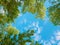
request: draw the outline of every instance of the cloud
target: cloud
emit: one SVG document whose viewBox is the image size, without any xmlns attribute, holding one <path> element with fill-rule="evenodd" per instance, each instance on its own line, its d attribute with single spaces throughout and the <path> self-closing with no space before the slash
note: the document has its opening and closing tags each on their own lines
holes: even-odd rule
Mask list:
<svg viewBox="0 0 60 45">
<path fill-rule="evenodd" d="M 42 43 L 45 41 L 41 39 L 39 42 Z"/>
<path fill-rule="evenodd" d="M 39 27 L 39 22 L 37 21 L 38 22 L 33 22 L 31 26 L 35 28 L 33 29 L 37 32 L 35 33 L 40 33 L 42 29 L 42 27 Z"/>
<path fill-rule="evenodd" d="M 60 31 L 56 31 L 55 34 L 55 38 L 58 42 L 60 39 Z"/>
<path fill-rule="evenodd" d="M 43 45 L 52 45 L 51 42 L 47 41 L 45 41 L 44 40 Z"/>
<path fill-rule="evenodd" d="M 26 30 L 26 28 L 31 29 L 32 28 L 39 33 L 41 32 L 42 27 L 39 27 L 39 22 L 32 22 L 32 23 L 25 27 Z M 25 22 L 26 22 L 26 20 L 22 21 Z"/>
<path fill-rule="evenodd" d="M 40 35 L 39 35 L 42 29 L 42 27 L 39 27 L 39 22 L 32 22 L 32 23 L 24 28 L 26 30 L 31 29 L 29 30 L 33 29 L 35 31 L 34 36 L 34 40 L 37 41 L 42 38 L 41 37 Z"/>
<path fill-rule="evenodd" d="M 60 36 L 56 36 L 56 40 L 60 40 Z"/>
<path fill-rule="evenodd" d="M 60 45 L 60 43 L 59 41 L 57 45 Z"/>
<path fill-rule="evenodd" d="M 51 44 L 55 44 L 56 43 L 55 40 L 50 40 Z"/>
<path fill-rule="evenodd" d="M 32 22 L 32 26 L 36 27 L 40 27 L 38 26 L 39 24 L 39 22 Z"/>
<path fill-rule="evenodd" d="M 38 29 L 37 33 L 40 33 L 41 31 L 41 27 L 39 28 Z"/>
<path fill-rule="evenodd" d="M 60 45 L 60 30 L 55 31 L 52 35 L 50 39 L 49 37 L 49 40 L 45 40 L 41 38 L 40 39 L 40 43 L 42 43 L 44 45 Z M 40 34 L 40 36 L 41 36 L 41 35 Z"/>
<path fill-rule="evenodd" d="M 54 45 L 54 44 L 60 44 L 60 43 L 57 43 L 57 41 L 59 41 L 60 40 L 60 31 L 55 31 L 51 37 L 51 38 L 49 38 L 49 40 L 47 41 L 41 38 L 41 34 L 40 34 L 43 27 L 41 27 L 39 26 L 39 22 L 32 22 L 31 24 L 25 27 L 26 30 L 31 29 L 31 28 L 34 29 L 34 31 L 36 31 L 36 33 L 34 34 L 34 39 L 35 41 L 39 41 L 40 40 L 40 43 L 42 43 L 43 45 Z M 26 22 L 26 20 L 24 20 L 23 22 Z M 40 35 L 39 35 L 40 34 Z"/>
<path fill-rule="evenodd" d="M 39 35 L 35 33 L 34 36 L 34 40 L 37 41 L 42 38 L 41 37 L 40 35 L 39 37 Z"/>
</svg>

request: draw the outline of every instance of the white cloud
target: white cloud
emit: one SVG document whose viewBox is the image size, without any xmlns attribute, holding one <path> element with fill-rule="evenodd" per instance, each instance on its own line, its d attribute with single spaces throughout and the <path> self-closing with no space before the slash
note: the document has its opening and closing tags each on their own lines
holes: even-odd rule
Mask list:
<svg viewBox="0 0 60 45">
<path fill-rule="evenodd" d="M 44 41 L 44 45 L 52 45 L 51 42 L 47 41 Z"/>
<path fill-rule="evenodd" d="M 39 29 L 38 27 L 38 33 L 42 32 L 41 31 L 40 27 Z"/>
<path fill-rule="evenodd" d="M 52 45 L 49 41 L 46 45 Z"/>
<path fill-rule="evenodd" d="M 39 27 L 39 22 L 31 22 L 33 23 L 24 28 L 26 29 L 26 28 L 30 29 L 33 28 L 35 32 L 36 30 L 36 33 L 40 33 L 42 29 L 42 27 Z M 26 22 L 26 21 L 25 20 L 25 22 Z"/>
<path fill-rule="evenodd" d="M 43 43 L 44 41 L 45 40 L 41 40 L 40 43 Z"/>
<path fill-rule="evenodd" d="M 51 43 L 54 44 L 56 43 L 55 40 L 50 40 Z"/>
<path fill-rule="evenodd" d="M 56 43 L 56 41 L 53 36 L 52 36 L 50 40 L 51 43 L 54 44 Z"/>
<path fill-rule="evenodd" d="M 52 38 L 51 36 L 50 40 L 44 40 L 40 37 L 42 36 L 37 34 L 39 33 L 36 33 L 34 34 L 35 38 L 33 38 L 37 41 L 41 40 L 40 41 L 40 43 L 42 43 L 44 45 L 56 45 L 54 44 L 60 45 L 60 42 L 57 41 L 60 41 L 60 31 L 55 31 L 55 33 L 53 33 Z M 39 30 L 40 30 L 40 29 L 39 28 Z M 57 42 L 58 42 L 58 43 L 57 44 Z"/>
<path fill-rule="evenodd" d="M 60 39 L 60 31 L 56 31 L 55 33 L 55 37 L 58 42 Z"/>
<path fill-rule="evenodd" d="M 42 29 L 42 27 L 37 27 L 37 32 L 39 35 Z"/>
<path fill-rule="evenodd" d="M 60 40 L 60 36 L 56 36 L 56 40 Z"/>
<path fill-rule="evenodd" d="M 34 22 L 31 24 L 34 26 L 36 26 L 36 23 Z"/>
<path fill-rule="evenodd" d="M 42 29 L 42 27 L 39 27 L 39 22 L 33 22 L 32 25 L 34 28 L 35 31 L 36 29 L 36 33 L 40 33 Z"/>
<path fill-rule="evenodd" d="M 35 27 L 38 27 L 39 23 L 40 22 L 34 22 L 31 24 Z"/>
<path fill-rule="evenodd" d="M 60 45 L 60 43 L 59 41 L 57 45 Z"/>
<path fill-rule="evenodd" d="M 60 32 L 59 30 L 56 34 L 59 36 L 60 36 Z"/>
<path fill-rule="evenodd" d="M 33 23 L 26 27 L 26 29 L 29 28 L 33 27 L 33 29 L 37 31 L 36 32 L 34 35 L 35 39 L 34 37 L 35 41 L 39 41 L 40 39 L 40 43 L 43 43 L 45 45 L 50 45 L 54 44 L 52 45 L 56 44 L 58 43 L 56 42 L 60 40 L 60 31 L 54 31 L 56 32 L 52 34 L 54 35 L 49 39 L 51 40 L 46 41 L 45 39 L 45 42 L 42 38 L 41 40 L 41 35 L 39 35 L 42 29 L 42 27 L 39 27 L 39 22 L 33 22 Z M 59 42 L 58 44 L 60 44 Z"/>
<path fill-rule="evenodd" d="M 41 38 L 38 34 L 35 33 L 34 36 L 35 37 L 34 40 L 37 41 Z"/>
</svg>

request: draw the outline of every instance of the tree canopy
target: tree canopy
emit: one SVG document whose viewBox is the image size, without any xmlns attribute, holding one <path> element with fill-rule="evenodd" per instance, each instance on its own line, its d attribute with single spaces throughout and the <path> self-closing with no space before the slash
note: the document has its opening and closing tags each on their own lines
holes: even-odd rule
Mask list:
<svg viewBox="0 0 60 45">
<path fill-rule="evenodd" d="M 53 5 L 48 8 L 50 19 L 53 23 L 53 24 L 58 25 L 60 25 L 60 3 L 55 2 L 57 3 L 54 4 L 53 2 L 54 5 Z"/>
<path fill-rule="evenodd" d="M 30 42 L 32 40 L 29 39 L 32 34 L 33 31 L 29 33 L 29 31 L 25 33 L 21 34 L 20 33 L 18 30 L 10 25 L 9 24 L 15 21 L 13 20 L 16 18 L 17 18 L 20 13 L 20 10 L 22 14 L 23 13 L 29 12 L 33 14 L 36 14 L 36 18 L 39 18 L 44 19 L 44 18 L 46 15 L 46 9 L 48 12 L 50 21 L 55 25 L 60 25 L 60 0 L 55 0 L 57 1 L 54 0 L 0 0 L 0 44 L 3 45 L 7 45 L 5 44 L 9 45 L 10 42 L 11 44 L 12 45 L 17 45 L 15 44 L 21 45 L 25 45 L 26 42 Z M 51 5 L 51 7 L 50 5 L 47 9 L 44 4 L 45 4 L 46 1 L 48 1 Z M 22 7 L 22 11 L 17 8 Z M 33 45 L 40 45 L 37 41 L 36 44 Z M 26 37 L 28 39 L 25 40 L 22 38 Z M 19 36 L 18 37 L 18 38 L 15 37 Z M 12 36 L 14 37 L 11 37 Z M 32 41 L 32 43 L 33 43 L 33 42 Z M 31 43 L 31 45 L 32 45 L 32 44 Z"/>
<path fill-rule="evenodd" d="M 26 43 L 30 43 L 30 45 L 41 45 L 37 42 L 38 43 L 34 43 L 34 41 L 31 40 L 34 40 L 30 37 L 34 35 L 34 30 L 29 30 L 22 33 L 20 33 L 20 31 L 16 29 L 16 28 L 11 26 L 11 25 L 8 26 L 3 29 L 3 32 L 0 32 L 0 45 L 26 45 Z M 1 31 L 1 30 L 0 29 L 0 31 Z M 32 42 L 33 42 L 33 43 L 32 43 Z"/>
<path fill-rule="evenodd" d="M 49 15 L 50 19 L 51 22 L 55 25 L 60 25 L 60 19 L 59 21 L 60 17 L 59 15 L 60 15 L 59 11 L 60 13 L 60 1 L 58 0 L 55 1 L 55 0 L 50 1 L 52 0 L 0 0 L 0 10 L 3 10 L 5 12 L 3 13 L 0 12 L 0 23 L 8 23 L 14 21 L 14 20 L 19 14 L 20 13 L 18 7 L 22 7 L 22 13 L 29 12 L 33 13 L 31 14 L 36 14 L 36 17 L 39 18 L 43 19 L 44 18 L 46 14 L 46 10 L 48 10 Z M 49 1 L 50 4 L 52 4 L 52 6 L 48 7 L 48 9 L 46 9 L 45 5 L 44 5 L 46 1 Z M 4 22 L 4 20 L 5 20 L 5 21 Z"/>
<path fill-rule="evenodd" d="M 33 30 L 29 30 L 30 31 L 24 32 L 24 33 L 19 33 L 18 35 L 17 32 L 18 30 L 16 30 L 16 29 L 14 30 L 14 28 L 13 27 L 11 28 L 11 27 L 8 27 L 8 29 L 5 29 L 9 31 L 5 31 L 6 33 L 3 34 L 0 34 L 0 45 L 26 45 L 27 42 L 30 42 L 31 43 L 32 42 L 31 37 L 34 34 L 34 31 Z M 11 30 L 12 28 L 13 30 Z M 14 30 L 14 31 L 13 30 Z M 16 30 L 16 31 L 15 30 Z"/>
</svg>

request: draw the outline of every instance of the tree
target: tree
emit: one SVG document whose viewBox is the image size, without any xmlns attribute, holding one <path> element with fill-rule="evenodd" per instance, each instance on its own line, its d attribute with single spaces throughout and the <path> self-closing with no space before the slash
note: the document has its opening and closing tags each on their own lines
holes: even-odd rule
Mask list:
<svg viewBox="0 0 60 45">
<path fill-rule="evenodd" d="M 4 12 L 5 13 L 1 13 L 0 16 L 0 18 L 3 20 L 0 20 L 0 23 L 5 23 L 3 24 L 8 23 L 14 21 L 14 19 L 18 16 L 19 12 L 18 6 L 19 8 L 19 6 L 22 7 L 22 11 L 23 13 L 27 11 L 29 12 L 36 13 L 37 13 L 37 17 L 39 17 L 44 18 L 45 12 L 44 0 L 41 1 L 35 0 L 36 1 L 32 0 L 22 0 L 24 1 L 20 0 L 22 1 L 18 0 L 8 0 L 10 1 L 6 0 L 0 0 L 0 7 L 3 7 L 1 8 Z M 22 2 L 24 3 L 21 3 Z M 6 21 L 3 21 L 4 20 Z"/>
<path fill-rule="evenodd" d="M 29 30 L 23 33 L 20 33 L 15 27 L 14 29 L 11 25 L 6 28 L 5 29 L 5 33 L 3 35 L 1 32 L 0 37 L 0 45 L 26 45 L 27 41 L 28 42 L 32 43 L 31 36 L 33 36 L 34 32 L 34 30 Z"/>
<path fill-rule="evenodd" d="M 48 7 L 48 9 L 46 9 L 46 7 L 44 5 L 45 1 L 48 1 L 46 0 L 8 0 L 10 1 L 6 0 L 0 0 L 0 8 L 3 8 L 1 9 L 5 12 L 4 13 L 0 13 L 0 23 L 6 24 L 5 23 L 13 22 L 16 17 L 18 16 L 19 12 L 19 11 L 18 7 L 22 7 L 22 13 L 29 12 L 34 13 L 32 14 L 37 14 L 36 17 L 39 18 L 44 19 L 44 18 L 46 14 L 46 10 L 48 10 L 49 15 L 50 19 L 51 22 L 55 25 L 60 25 L 60 19 L 59 21 L 60 17 L 59 15 L 60 9 L 59 5 L 60 7 L 60 0 L 55 0 L 57 1 L 54 0 L 50 1 L 52 0 L 48 0 L 51 5 L 52 3 L 52 6 Z M 56 11 L 55 12 L 55 10 L 56 10 Z M 15 12 L 16 12 L 16 13 L 15 14 Z M 6 21 L 3 21 L 4 20 Z"/>
<path fill-rule="evenodd" d="M 59 17 L 60 13 L 60 1 L 58 0 L 56 1 L 51 2 L 52 4 L 53 5 L 49 7 L 48 10 L 50 18 L 50 19 L 53 23 L 55 25 L 60 25 L 60 15 Z"/>
<path fill-rule="evenodd" d="M 10 26 L 12 25 L 9 25 L 5 27 L 1 27 L 0 34 L 0 45 L 26 45 L 27 42 L 32 43 L 30 44 L 34 45 L 32 42 L 33 39 L 30 37 L 34 35 L 34 30 L 29 30 L 22 33 L 20 33 L 20 31 L 16 29 L 17 28 Z M 3 30 L 3 31 L 2 32 L 2 30 Z"/>
<path fill-rule="evenodd" d="M 36 13 L 37 14 L 36 17 L 38 17 L 39 19 L 39 17 L 43 19 L 45 15 L 46 9 L 44 5 L 45 0 L 24 0 L 23 3 L 24 3 L 22 7 L 22 12 L 28 12 L 26 11 L 33 13 L 33 14 Z"/>
<path fill-rule="evenodd" d="M 8 23 L 14 21 L 14 17 L 15 18 L 18 16 L 19 12 L 18 7 L 20 4 L 21 3 L 14 0 L 0 0 L 0 6 L 2 11 L 4 11 L 4 13 L 0 13 L 0 23 L 5 23 L 3 24 Z"/>
<path fill-rule="evenodd" d="M 10 23 L 14 21 L 14 20 L 18 15 L 20 13 L 18 7 L 22 5 L 22 4 L 21 1 L 17 0 L 0 0 L 0 27 L 1 25 L 0 29 L 1 27 L 0 34 L 0 45 L 26 45 L 26 42 L 31 42 L 31 39 L 30 39 L 34 32 L 33 30 L 25 32 L 21 34 L 18 30 L 10 25 Z M 24 8 L 26 7 L 22 8 L 25 10 Z M 22 12 L 24 12 L 23 9 Z M 25 1 L 23 2 L 25 3 Z M 41 3 L 40 5 L 42 5 Z M 33 11 L 32 9 L 31 11 Z M 31 1 L 32 1 L 33 0 L 31 0 Z M 25 5 L 26 4 L 24 4 L 24 5 Z M 22 6 L 22 7 L 23 7 L 24 6 Z M 32 8 L 32 7 L 31 6 L 31 8 Z M 34 8 L 34 10 L 35 10 L 35 9 Z"/>
<path fill-rule="evenodd" d="M 29 44 L 32 45 L 42 45 L 36 41 L 35 43 L 33 39 L 32 43 Z"/>
<path fill-rule="evenodd" d="M 50 21 L 55 25 L 60 25 L 60 12 L 59 14 L 60 10 L 60 0 L 24 0 L 23 3 L 24 1 L 23 10 L 23 11 L 27 12 L 26 11 L 34 13 L 37 13 L 36 17 L 38 18 L 42 18 L 43 19 L 44 18 L 46 14 L 46 10 L 48 10 L 49 16 Z M 50 5 L 51 3 L 52 5 L 46 9 L 46 7 L 44 5 L 45 1 L 49 1 Z"/>
<path fill-rule="evenodd" d="M 20 41 L 16 42 L 16 40 L 18 40 L 20 38 L 16 39 L 16 34 L 18 35 L 18 37 L 20 36 L 23 38 L 24 36 L 27 36 L 23 34 L 20 34 L 19 31 L 16 28 L 14 28 L 15 27 L 9 26 L 10 23 L 14 22 L 14 19 L 17 18 L 18 15 L 19 15 L 20 12 L 20 10 L 18 9 L 18 7 L 22 7 L 22 13 L 29 12 L 33 14 L 36 14 L 36 16 L 38 18 L 44 19 L 45 16 L 46 14 L 46 10 L 48 10 L 48 13 L 49 13 L 49 18 L 50 18 L 50 20 L 54 25 L 60 25 L 60 16 L 59 15 L 60 15 L 60 0 L 57 0 L 55 1 L 55 0 L 52 1 L 50 0 L 49 0 L 49 3 L 51 3 L 52 4 L 52 6 L 48 7 L 48 9 L 46 9 L 46 7 L 44 6 L 45 1 L 47 1 L 47 0 L 0 0 L 0 27 L 1 29 L 0 29 L 0 34 L 1 36 L 0 36 L 0 41 L 2 42 L 0 44 L 6 45 L 5 44 L 8 42 L 8 45 L 9 45 L 10 42 L 12 45 L 19 44 L 18 42 L 20 42 L 21 45 L 24 45 L 25 44 L 25 42 L 28 42 L 26 40 L 23 40 L 24 41 L 20 40 Z M 13 38 L 10 37 L 11 35 L 14 35 Z M 29 35 L 27 35 L 29 37 L 30 34 Z M 24 35 L 23 37 L 21 35 Z M 20 41 L 22 41 L 21 43 Z M 25 33 L 26 34 L 27 32 Z M 30 40 L 30 39 L 27 39 Z M 5 33 L 7 33 L 5 34 Z M 8 36 L 6 37 L 6 36 Z M 3 40 L 5 40 L 3 41 Z M 12 43 L 12 42 L 14 42 Z M 16 39 L 16 40 L 15 40 Z M 14 40 L 15 40 L 15 41 Z M 28 41 L 29 42 L 29 41 Z M 6 43 L 5 43 L 6 42 Z M 38 43 L 37 44 L 38 44 Z"/>
</svg>

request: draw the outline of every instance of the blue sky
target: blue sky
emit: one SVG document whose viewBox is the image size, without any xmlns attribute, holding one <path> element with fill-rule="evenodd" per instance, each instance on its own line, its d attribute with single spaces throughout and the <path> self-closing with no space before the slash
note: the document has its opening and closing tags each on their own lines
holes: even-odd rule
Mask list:
<svg viewBox="0 0 60 45">
<path fill-rule="evenodd" d="M 37 41 L 38 41 L 44 45 L 60 45 L 60 41 L 59 43 L 60 39 L 60 26 L 54 26 L 52 22 L 49 21 L 48 13 L 46 9 L 46 16 L 44 20 L 38 19 L 40 18 L 35 18 L 34 14 L 32 14 L 28 12 L 27 12 L 24 14 L 20 13 L 18 17 L 15 19 L 15 23 L 13 23 L 11 24 L 22 32 L 27 31 L 29 29 L 33 29 L 37 32 L 33 35 L 36 36 L 33 38 Z M 52 4 L 47 3 L 49 2 L 47 0 L 45 4 L 46 8 L 50 6 Z M 20 7 L 19 9 L 21 9 Z"/>
</svg>

